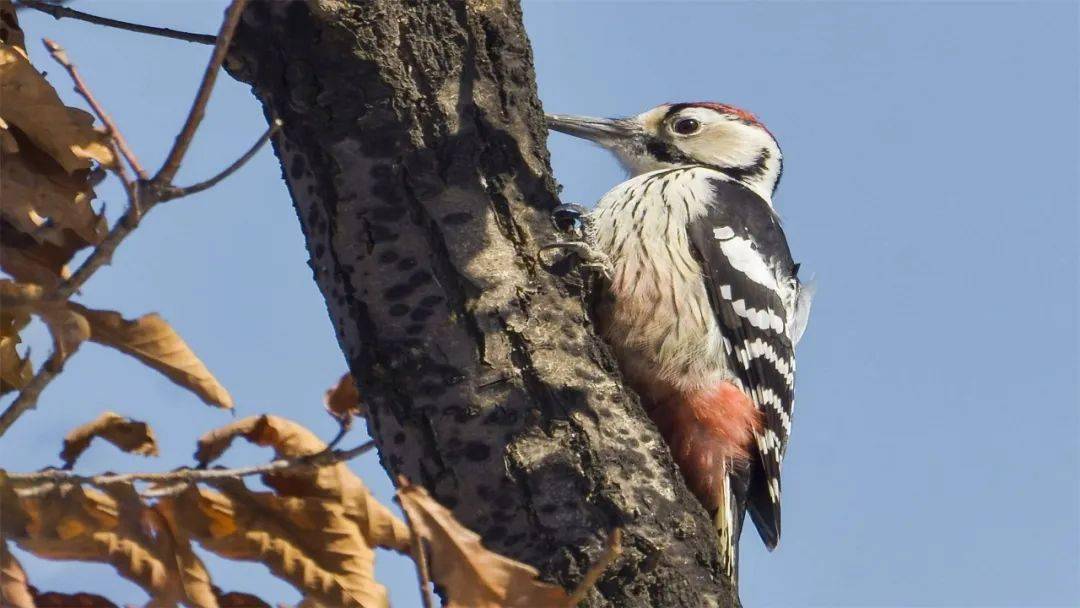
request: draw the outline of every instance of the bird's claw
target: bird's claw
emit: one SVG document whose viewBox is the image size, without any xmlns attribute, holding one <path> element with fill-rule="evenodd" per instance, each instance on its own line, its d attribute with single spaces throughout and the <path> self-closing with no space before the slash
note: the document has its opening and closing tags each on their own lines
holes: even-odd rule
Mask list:
<svg viewBox="0 0 1080 608">
<path fill-rule="evenodd" d="M 591 272 L 601 276 L 610 282 L 613 275 L 613 268 L 609 258 L 606 254 L 585 241 L 567 241 L 544 246 L 539 250 L 541 254 L 556 249 L 566 250 L 577 257 L 577 269 Z"/>
</svg>

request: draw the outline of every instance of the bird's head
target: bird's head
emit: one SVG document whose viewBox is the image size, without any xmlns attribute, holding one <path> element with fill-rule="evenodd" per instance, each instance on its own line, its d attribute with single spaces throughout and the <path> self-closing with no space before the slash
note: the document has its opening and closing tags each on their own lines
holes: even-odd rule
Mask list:
<svg viewBox="0 0 1080 608">
<path fill-rule="evenodd" d="M 561 115 L 547 115 L 547 124 L 550 129 L 592 141 L 612 151 L 630 174 L 637 175 L 659 169 L 696 165 L 703 165 L 719 169 L 744 183 L 769 199 L 778 184 L 782 170 L 782 158 L 780 148 L 772 134 L 752 114 L 732 106 L 710 102 L 663 104 L 631 118 L 609 119 Z"/>
</svg>

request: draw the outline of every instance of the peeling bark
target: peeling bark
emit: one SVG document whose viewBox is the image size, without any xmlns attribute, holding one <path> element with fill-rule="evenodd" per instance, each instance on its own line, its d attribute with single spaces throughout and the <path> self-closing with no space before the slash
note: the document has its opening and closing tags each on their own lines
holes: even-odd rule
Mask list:
<svg viewBox="0 0 1080 608">
<path fill-rule="evenodd" d="M 267 113 L 282 118 L 286 127 L 274 144 L 306 237 L 314 277 L 323 293 L 339 339 L 369 409 L 369 426 L 387 470 L 424 485 L 492 549 L 537 566 L 546 578 L 573 587 L 599 552 L 603 539 L 616 525 L 625 528 L 625 553 L 597 585 L 588 606 L 737 606 L 732 583 L 721 578 L 710 520 L 684 485 L 663 442 L 630 391 L 621 384 L 613 361 L 592 330 L 581 292 L 539 266 L 537 248 L 555 239 L 548 214 L 557 203 L 529 47 L 516 0 L 253 2 L 245 15 L 227 66 L 234 76 L 251 84 Z"/>
</svg>

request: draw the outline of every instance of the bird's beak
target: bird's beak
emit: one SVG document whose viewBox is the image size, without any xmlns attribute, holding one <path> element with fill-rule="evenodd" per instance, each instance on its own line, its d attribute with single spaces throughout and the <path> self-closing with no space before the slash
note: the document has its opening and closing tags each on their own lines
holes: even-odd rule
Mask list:
<svg viewBox="0 0 1080 608">
<path fill-rule="evenodd" d="M 611 119 L 564 115 L 558 115 L 546 114 L 546 121 L 549 129 L 585 139 L 604 145 L 610 144 L 630 138 L 637 134 L 641 129 L 635 121 L 628 119 Z"/>
</svg>

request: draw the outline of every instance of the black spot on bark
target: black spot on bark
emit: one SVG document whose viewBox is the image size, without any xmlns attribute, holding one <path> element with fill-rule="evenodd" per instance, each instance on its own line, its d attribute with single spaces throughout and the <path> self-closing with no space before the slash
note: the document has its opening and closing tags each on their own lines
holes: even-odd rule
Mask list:
<svg viewBox="0 0 1080 608">
<path fill-rule="evenodd" d="M 425 320 L 433 314 L 432 310 L 428 308 L 415 308 L 410 315 L 410 319 L 420 322 Z"/>
<path fill-rule="evenodd" d="M 299 179 L 303 176 L 307 169 L 306 161 L 304 157 L 300 155 L 294 155 L 290 170 L 290 174 L 293 179 Z"/>
<path fill-rule="evenodd" d="M 449 225 L 458 225 L 466 223 L 472 219 L 472 214 L 465 212 L 457 212 L 448 214 L 443 217 L 443 222 Z"/>
<path fill-rule="evenodd" d="M 393 301 L 403 299 L 413 292 L 416 288 L 415 286 L 407 283 L 400 283 L 388 289 L 384 292 L 384 298 L 388 301 Z"/>
<path fill-rule="evenodd" d="M 464 453 L 467 458 L 472 461 L 480 461 L 487 460 L 490 455 L 490 448 L 488 445 L 475 441 L 467 444 Z"/>
<path fill-rule="evenodd" d="M 439 295 L 429 295 L 420 300 L 419 305 L 425 307 L 433 307 L 441 302 L 445 299 Z"/>
</svg>

